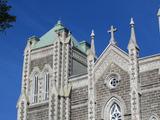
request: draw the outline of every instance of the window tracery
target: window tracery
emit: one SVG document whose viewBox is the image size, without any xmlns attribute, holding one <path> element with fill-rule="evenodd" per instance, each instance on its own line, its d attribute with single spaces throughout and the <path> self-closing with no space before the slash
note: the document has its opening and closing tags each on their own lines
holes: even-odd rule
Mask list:
<svg viewBox="0 0 160 120">
<path fill-rule="evenodd" d="M 122 120 L 121 110 L 118 104 L 114 103 L 111 107 L 110 112 L 110 120 Z"/>
<path fill-rule="evenodd" d="M 106 77 L 105 83 L 110 89 L 114 89 L 115 88 L 119 85 L 120 81 L 120 76 L 119 75 L 115 73 L 111 73 L 110 75 Z"/>
</svg>

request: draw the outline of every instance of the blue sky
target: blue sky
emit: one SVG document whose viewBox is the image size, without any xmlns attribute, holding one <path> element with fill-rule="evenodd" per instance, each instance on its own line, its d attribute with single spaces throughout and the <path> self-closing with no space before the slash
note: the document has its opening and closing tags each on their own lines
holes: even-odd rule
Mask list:
<svg viewBox="0 0 160 120">
<path fill-rule="evenodd" d="M 0 113 L 0 120 L 16 120 L 16 103 L 18 99 L 20 93 L 21 83 L 21 78 L 23 58 L 23 51 L 25 47 L 26 43 L 28 37 L 35 35 L 40 37 L 46 32 L 54 26 L 58 19 L 61 19 L 62 23 L 71 30 L 73 34 L 79 41 L 84 40 L 90 41 L 90 35 L 91 29 L 94 29 L 96 35 L 95 40 L 97 55 L 99 55 L 104 50 L 108 43 L 110 35 L 107 32 L 111 25 L 114 25 L 118 30 L 115 35 L 118 43 L 119 47 L 126 51 L 127 46 L 129 39 L 130 34 L 130 30 L 129 26 L 130 18 L 133 17 L 135 22 L 136 27 L 136 33 L 137 39 L 140 49 L 140 56 L 147 56 L 153 54 L 160 53 L 160 35 L 158 31 L 158 22 L 156 14 L 159 6 L 160 8 L 160 0 L 13 0 L 9 2 L 13 8 L 11 13 L 17 16 L 17 21 L 14 25 L 14 27 L 8 30 L 4 33 L 0 33 L 0 40 L 1 44 L 0 51 L 0 68 L 1 82 L 0 86 L 1 96 L 0 102 L 1 106 Z"/>
</svg>

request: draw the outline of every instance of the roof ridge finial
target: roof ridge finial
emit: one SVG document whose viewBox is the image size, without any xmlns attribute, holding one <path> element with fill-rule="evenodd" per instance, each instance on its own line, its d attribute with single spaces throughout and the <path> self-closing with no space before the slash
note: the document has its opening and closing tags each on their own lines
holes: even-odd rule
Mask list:
<svg viewBox="0 0 160 120">
<path fill-rule="evenodd" d="M 110 30 L 108 30 L 108 34 L 109 32 L 111 34 L 110 43 L 111 44 L 116 45 L 117 43 L 114 36 L 114 32 L 118 31 L 116 30 L 118 29 L 113 27 L 115 26 L 111 25 Z"/>
<path fill-rule="evenodd" d="M 60 18 L 57 22 L 57 25 L 62 25 L 61 19 Z"/>
<path fill-rule="evenodd" d="M 93 28 L 90 36 L 91 36 L 91 50 L 94 56 L 96 55 L 95 50 L 95 46 L 94 42 L 95 34 Z"/>
</svg>

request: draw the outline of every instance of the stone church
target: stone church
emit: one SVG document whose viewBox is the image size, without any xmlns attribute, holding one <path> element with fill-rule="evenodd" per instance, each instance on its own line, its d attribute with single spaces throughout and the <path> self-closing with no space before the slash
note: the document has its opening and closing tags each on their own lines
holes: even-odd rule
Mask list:
<svg viewBox="0 0 160 120">
<path fill-rule="evenodd" d="M 141 58 L 139 56 L 139 51 L 140 49 L 137 43 L 135 32 L 135 25 L 133 20 L 131 17 L 130 28 L 130 36 L 128 44 L 128 51 L 126 52 L 119 48 L 113 34 L 117 30 L 112 26 L 108 32 L 111 34 L 110 41 L 108 45 L 99 57 L 96 57 L 96 53 L 94 43 L 94 39 L 95 35 L 93 30 L 91 33 L 91 44 L 87 43 L 86 41 L 78 42 L 71 32 L 59 20 L 54 27 L 41 37 L 39 38 L 35 36 L 29 38 L 24 53 L 24 57 L 22 81 L 21 93 L 17 105 L 17 120 L 160 120 L 160 54 L 153 55 Z"/>
</svg>

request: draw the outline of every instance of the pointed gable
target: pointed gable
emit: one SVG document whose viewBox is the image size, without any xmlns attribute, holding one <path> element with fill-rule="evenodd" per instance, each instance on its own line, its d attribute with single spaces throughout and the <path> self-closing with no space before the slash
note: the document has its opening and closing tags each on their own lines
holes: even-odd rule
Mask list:
<svg viewBox="0 0 160 120">
<path fill-rule="evenodd" d="M 102 75 L 105 70 L 110 64 L 114 63 L 120 67 L 125 71 L 128 72 L 129 70 L 129 66 L 128 68 L 129 62 L 128 54 L 124 51 L 118 47 L 114 45 L 110 44 L 107 47 L 100 56 L 97 60 L 95 64 L 95 78 L 96 80 Z"/>
</svg>

